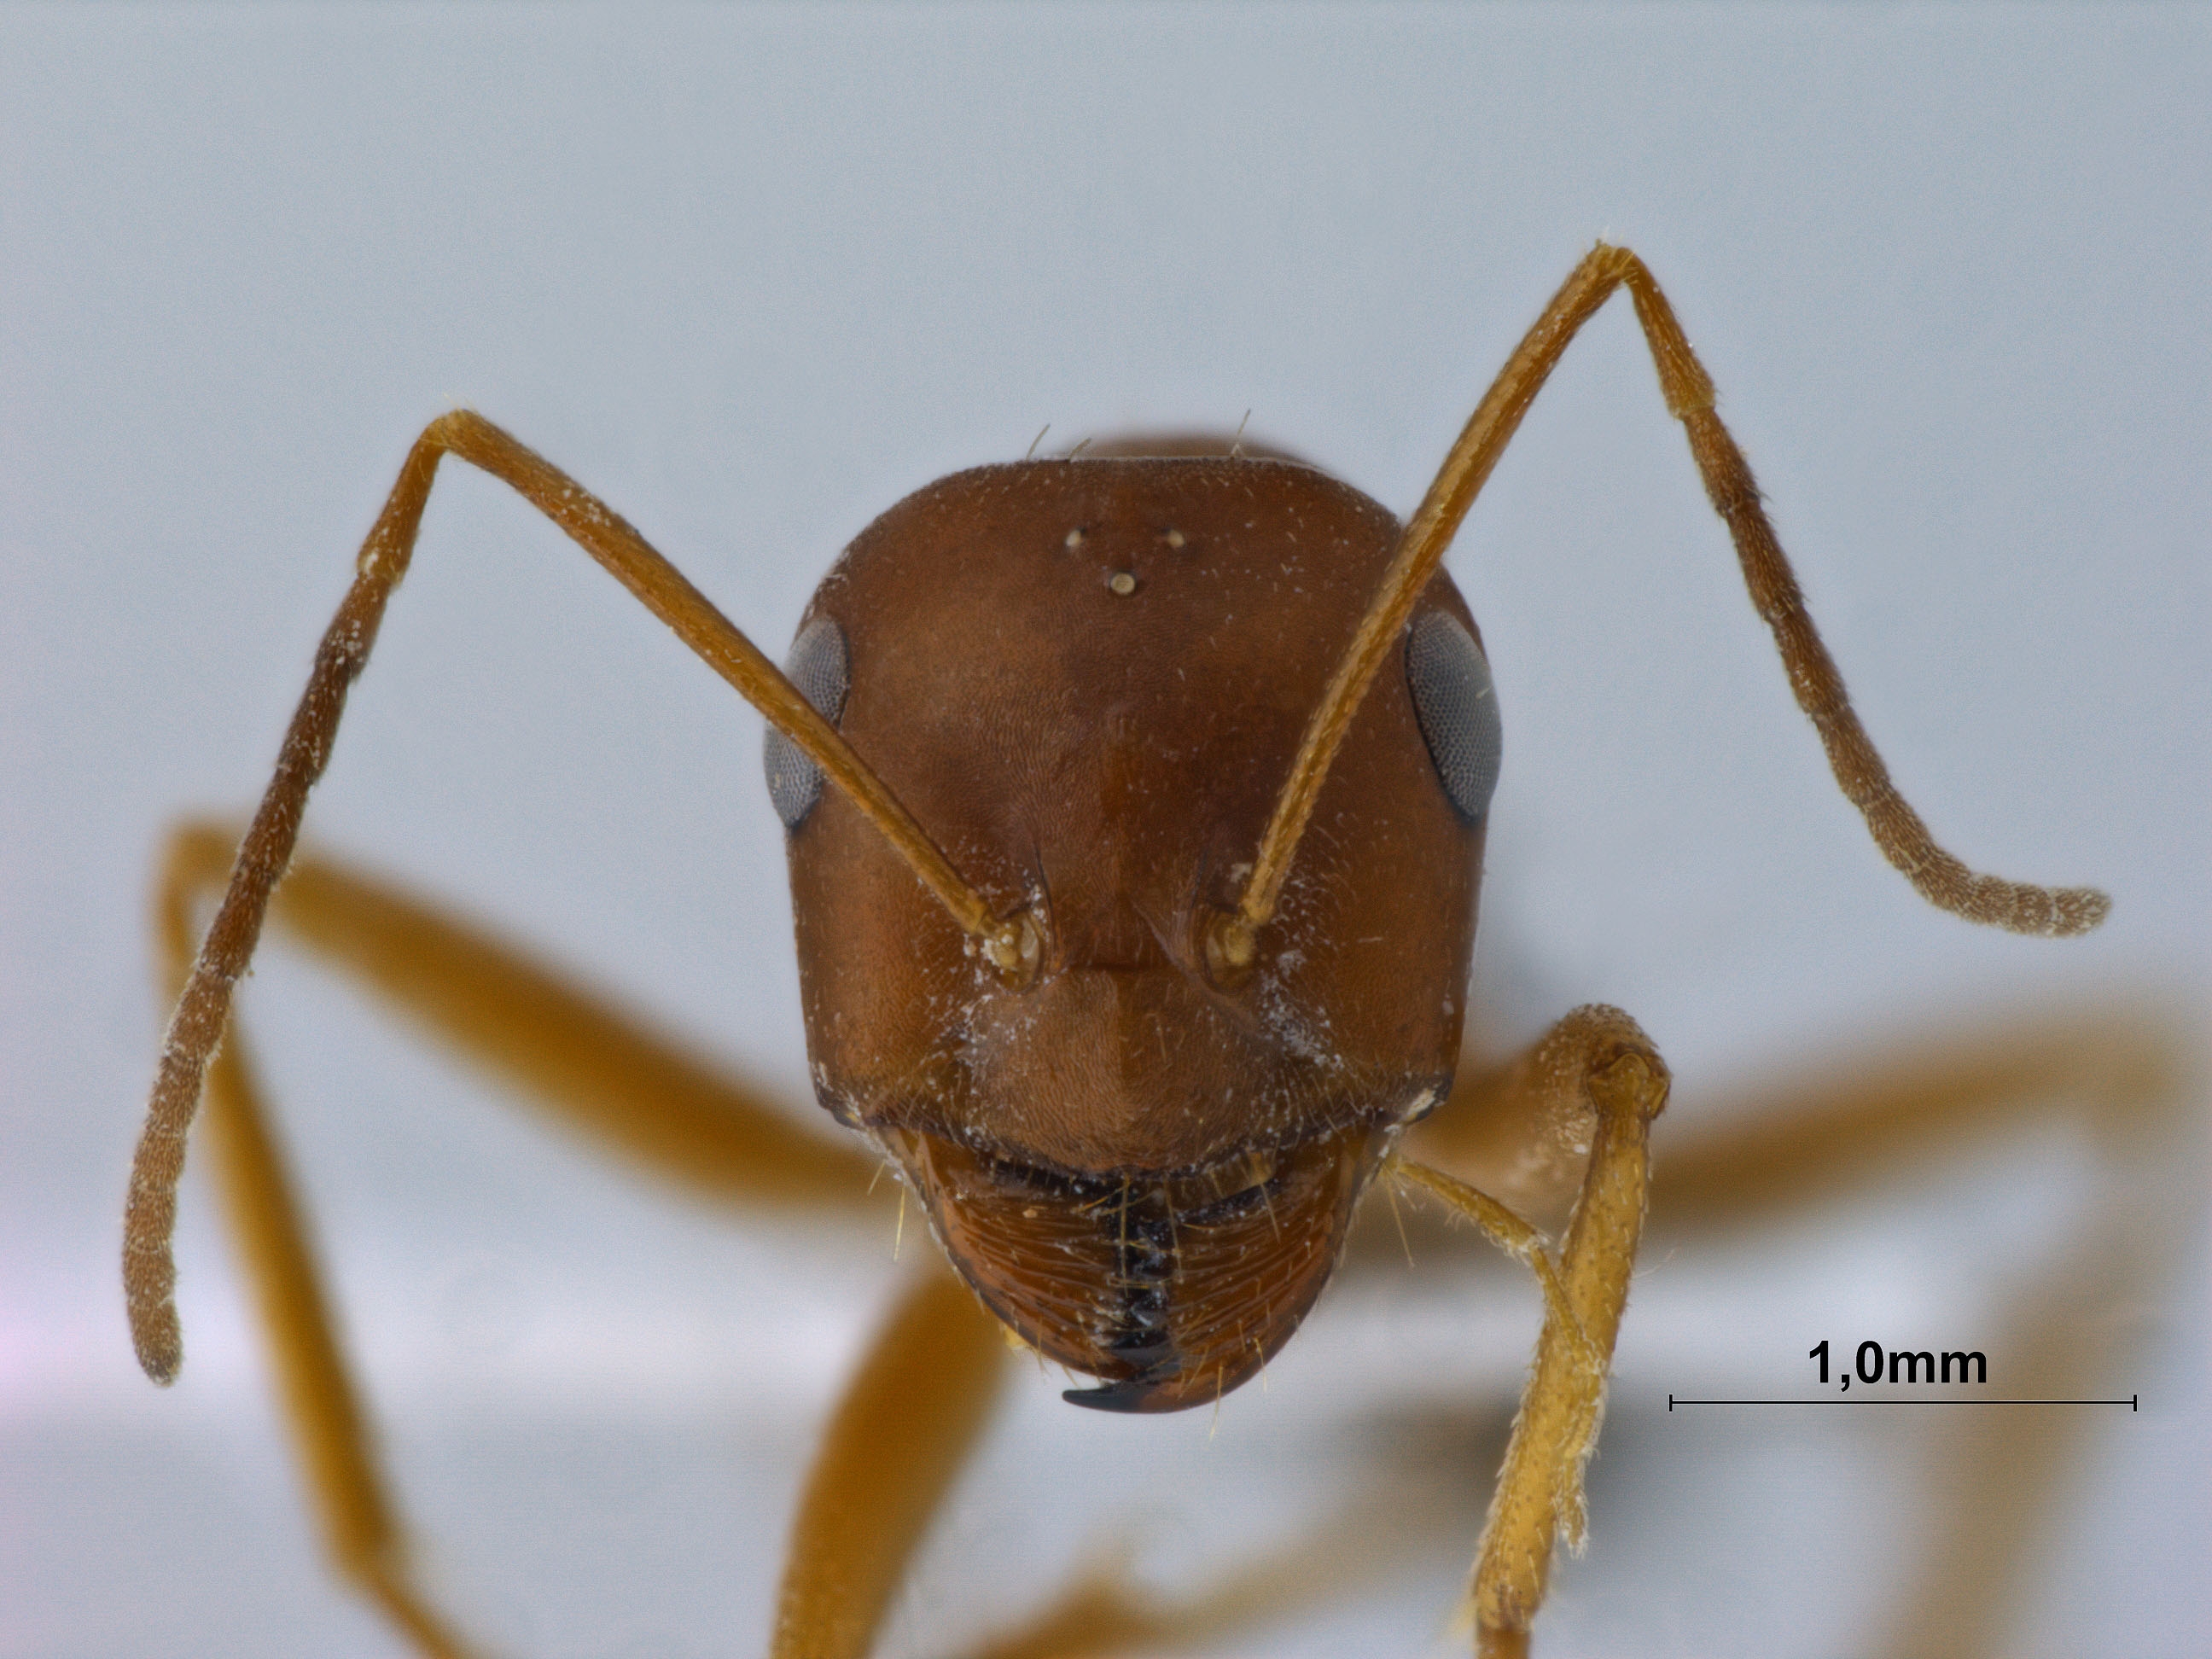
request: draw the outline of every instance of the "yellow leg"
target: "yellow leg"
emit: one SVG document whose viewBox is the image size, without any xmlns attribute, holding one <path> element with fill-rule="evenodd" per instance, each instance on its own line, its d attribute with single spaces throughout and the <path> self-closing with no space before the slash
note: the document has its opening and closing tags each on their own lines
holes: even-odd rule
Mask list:
<svg viewBox="0 0 2212 1659">
<path fill-rule="evenodd" d="M 1579 1550 L 1584 1532 L 1583 1474 L 1601 1419 L 1607 1374 L 1635 1261 L 1649 1183 L 1648 1127 L 1667 1103 L 1669 1074 L 1635 1022 L 1616 1009 L 1591 1006 L 1573 1011 L 1548 1034 L 1516 1072 L 1522 1094 L 1555 1121 L 1570 1150 L 1586 1148 L 1586 1175 L 1556 1266 L 1557 1291 L 1547 1271 L 1547 1313 L 1480 1544 L 1472 1584 L 1479 1653 L 1489 1659 L 1526 1654 L 1529 1627 L 1545 1597 L 1555 1540 Z M 1530 1254 L 1534 1244 L 1491 1200 L 1437 1171 L 1408 1165 L 1407 1171 L 1421 1188 L 1443 1198 L 1519 1254 Z"/>
<path fill-rule="evenodd" d="M 383 1610 L 420 1652 L 434 1659 L 465 1659 L 472 1651 L 425 1598 L 411 1575 L 404 1534 L 386 1492 L 371 1428 L 350 1377 L 289 1180 L 242 1046 L 234 1036 L 211 1066 L 207 1083 L 208 1138 L 221 1199 L 269 1339 L 281 1400 L 322 1531 L 325 1550 L 338 1571 Z"/>
<path fill-rule="evenodd" d="M 855 1150 L 801 1130 L 764 1100 L 663 1044 L 513 951 L 379 884 L 318 858 L 301 857 L 276 898 L 271 917 L 332 964 L 350 971 L 464 1054 L 486 1062 L 562 1121 L 679 1183 L 727 1199 L 855 1206 L 864 1203 L 874 1162 Z M 297 1200 L 241 1040 L 234 1030 L 207 1073 L 208 1131 L 220 1196 L 268 1334 L 281 1400 L 331 1560 L 429 1659 L 461 1659 L 471 1650 L 433 1607 L 410 1571 L 404 1529 L 379 1464 L 373 1427 L 353 1382 Z M 173 837 L 160 890 L 159 930 L 170 989 L 181 981 L 192 960 L 196 900 L 221 884 L 229 863 L 229 836 L 197 826 Z"/>
<path fill-rule="evenodd" d="M 951 1273 L 933 1265 L 896 1308 L 834 1414 L 800 1501 L 780 1592 L 773 1659 L 863 1659 L 926 1527 L 984 1425 L 1004 1372 L 1006 1349 L 998 1322 Z"/>
<path fill-rule="evenodd" d="M 2033 1011 L 1893 1047 L 1874 1060 L 1842 1062 L 1756 1089 L 1751 1100 L 1718 1103 L 1701 1117 L 1731 1127 L 1699 1133 L 1685 1122 L 1655 1183 L 1655 1203 L 1669 1226 L 1737 1226 L 1850 1191 L 1886 1172 L 2057 1118 L 2075 1121 L 2107 1160 L 2136 1161 L 2181 1133 L 2193 1093 L 2177 1032 L 2169 1025 L 2116 1006 Z"/>
</svg>

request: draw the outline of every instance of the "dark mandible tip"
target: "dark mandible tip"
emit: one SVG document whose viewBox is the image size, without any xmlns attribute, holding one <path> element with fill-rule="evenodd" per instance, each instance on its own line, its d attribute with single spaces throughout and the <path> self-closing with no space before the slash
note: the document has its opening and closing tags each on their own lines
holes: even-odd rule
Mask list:
<svg viewBox="0 0 2212 1659">
<path fill-rule="evenodd" d="M 1141 1414 L 1160 1408 L 1151 1402 L 1161 1390 L 1160 1380 L 1139 1376 L 1116 1382 L 1088 1389 L 1063 1390 L 1062 1399 L 1068 1403 L 1094 1410 L 1126 1414 Z"/>
</svg>

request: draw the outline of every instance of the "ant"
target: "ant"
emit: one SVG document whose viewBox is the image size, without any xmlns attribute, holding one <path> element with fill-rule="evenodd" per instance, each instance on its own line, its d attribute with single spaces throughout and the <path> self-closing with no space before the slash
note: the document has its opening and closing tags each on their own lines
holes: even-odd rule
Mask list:
<svg viewBox="0 0 2212 1659">
<path fill-rule="evenodd" d="M 1142 441 L 957 474 L 908 497 L 866 530 L 830 570 L 781 671 L 612 510 L 495 426 L 465 410 L 434 421 L 408 455 L 319 650 L 267 792 L 233 859 L 216 831 L 179 833 L 163 880 L 163 947 L 179 992 L 131 1182 L 123 1266 L 134 1345 L 149 1376 L 169 1382 L 182 1363 L 169 1243 L 188 1130 L 204 1090 L 222 1187 L 261 1298 L 289 1407 L 336 1564 L 428 1656 L 471 1650 L 414 1576 L 255 1087 L 227 1030 L 233 989 L 271 916 L 597 1133 L 690 1184 L 731 1196 L 838 1204 L 887 1163 L 951 1263 L 906 1294 L 834 1414 L 794 1521 L 772 1644 L 778 1656 L 866 1654 L 929 1517 L 981 1429 L 1005 1341 L 1097 1379 L 1069 1401 L 1123 1414 L 1212 1406 L 1253 1376 L 1292 1334 L 1337 1266 L 1362 1198 L 1403 1190 L 1472 1224 L 1534 1272 L 1547 1311 L 1470 1583 L 1480 1653 L 1525 1654 L 1559 1545 L 1583 1540 L 1583 1483 L 1652 1184 L 1649 1138 L 1669 1095 L 1665 1062 L 1626 1013 L 1577 1008 L 1513 1066 L 1458 1077 L 1488 804 L 1503 745 L 1481 635 L 1440 561 L 1533 398 L 1581 325 L 1623 286 L 1796 697 L 1880 849 L 1929 902 L 1970 921 L 2043 937 L 2084 933 L 2107 913 L 2104 895 L 1980 876 L 1940 848 L 1891 782 L 1816 633 L 1703 369 L 1650 272 L 1627 250 L 1599 244 L 1561 287 L 1478 406 L 1408 523 L 1313 469 L 1273 456 Z M 500 477 L 556 522 L 769 720 L 768 793 L 787 833 L 810 1063 L 817 1099 L 867 1150 L 805 1136 L 451 921 L 296 848 L 301 819 L 447 453 Z M 1774 1147 L 1692 1158 L 1674 1184 L 1727 1193 L 1790 1158 Z M 1092 1646 L 1160 1632 L 1094 1597 Z M 222 902 L 195 952 L 194 908 L 229 863 Z M 1556 1246 L 1526 1215 L 1566 1211 Z"/>
</svg>

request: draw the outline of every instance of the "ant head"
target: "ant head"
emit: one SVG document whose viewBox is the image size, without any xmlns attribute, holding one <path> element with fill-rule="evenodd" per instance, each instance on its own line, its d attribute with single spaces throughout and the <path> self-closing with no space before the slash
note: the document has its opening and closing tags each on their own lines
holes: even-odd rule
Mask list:
<svg viewBox="0 0 2212 1659">
<path fill-rule="evenodd" d="M 908 498 L 866 530 L 826 578 L 791 654 L 791 682 L 840 729 L 1000 919 L 1019 918 L 1036 948 L 1009 969 L 964 933 L 861 813 L 772 740 L 769 791 L 787 826 L 810 1052 L 819 1098 L 891 1151 L 961 1273 L 1025 1343 L 1106 1382 L 1083 1404 L 1161 1411 L 1215 1398 L 1252 1373 L 1297 1324 L 1335 1262 L 1352 1203 L 1394 1129 L 1447 1085 L 1458 1050 L 1487 793 L 1497 767 L 1494 702 L 1470 617 L 1446 577 L 1433 578 L 1393 660 L 1352 716 L 1275 908 L 1222 951 L 1216 936 L 1237 905 L 1306 729 L 1400 537 L 1396 521 L 1367 497 L 1302 465 L 1219 456 L 1037 461 L 954 475 Z"/>
</svg>

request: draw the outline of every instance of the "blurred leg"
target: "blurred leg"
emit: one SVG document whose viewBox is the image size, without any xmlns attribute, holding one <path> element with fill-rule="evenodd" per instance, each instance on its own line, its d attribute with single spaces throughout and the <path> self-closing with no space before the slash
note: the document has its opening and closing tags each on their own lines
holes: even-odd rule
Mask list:
<svg viewBox="0 0 2212 1659">
<path fill-rule="evenodd" d="M 2124 1379 L 2141 1313 L 2204 1212 L 2207 1172 L 2203 1079 L 2191 1073 L 2184 1028 L 2116 1006 L 2027 1013 L 1890 1053 L 1839 1080 L 1834 1073 L 1760 1092 L 1760 1109 L 1715 1112 L 1729 1127 L 1675 1138 L 1655 1181 L 1654 1212 L 1672 1230 L 1739 1226 L 1861 1188 L 1880 1177 L 2051 1130 L 2071 1131 L 2094 1166 L 2090 1200 L 2060 1260 L 2002 1312 L 1988 1345 L 2006 1397 L 2080 1399 L 2130 1392 Z M 1890 1659 L 1999 1655 L 2020 1637 L 2021 1604 L 2099 1420 L 2089 1410 L 1993 1408 L 1945 1413 L 1925 1463 L 1930 1527 L 1881 1652 Z"/>
<path fill-rule="evenodd" d="M 544 1109 L 666 1177 L 726 1199 L 857 1206 L 864 1200 L 874 1160 L 798 1127 L 763 1099 L 665 1046 L 505 946 L 387 889 L 319 859 L 301 858 L 272 907 L 274 919 L 335 966 L 352 973 L 464 1054 L 488 1063 Z M 471 1650 L 430 1605 L 408 1567 L 404 1536 L 313 1258 L 306 1224 L 240 1036 L 234 1030 L 207 1073 L 208 1132 L 219 1194 L 270 1340 L 279 1391 L 332 1563 L 432 1659 L 460 1659 Z M 232 837 L 198 826 L 173 837 L 161 883 L 159 923 L 167 980 L 173 991 L 192 963 L 196 902 L 225 878 Z"/>
<path fill-rule="evenodd" d="M 897 1305 L 836 1409 L 807 1480 L 794 1523 L 780 1595 L 772 1653 L 775 1659 L 864 1659 L 919 1540 L 983 1429 L 1003 1376 L 1007 1347 L 999 1322 L 951 1273 L 934 1263 Z"/>
<path fill-rule="evenodd" d="M 503 942 L 393 887 L 309 852 L 298 856 L 270 903 L 270 919 L 284 933 L 464 1058 L 491 1071 L 532 1106 L 659 1178 L 720 1200 L 782 1205 L 860 1206 L 883 1162 L 840 1131 L 804 1127 L 799 1115 L 694 1057 Z M 165 930 L 170 910 L 188 963 L 193 901 L 220 888 L 229 866 L 235 834 L 222 826 L 183 826 L 169 842 L 164 881 Z"/>
</svg>

